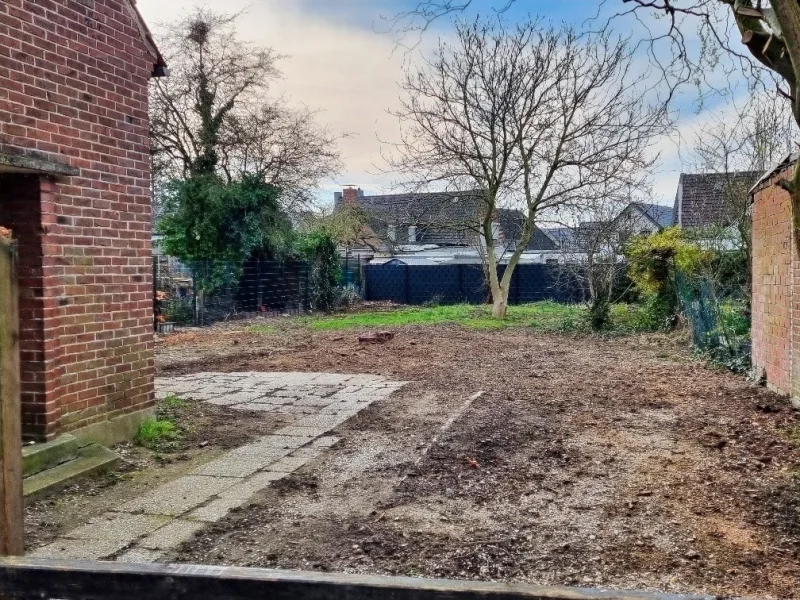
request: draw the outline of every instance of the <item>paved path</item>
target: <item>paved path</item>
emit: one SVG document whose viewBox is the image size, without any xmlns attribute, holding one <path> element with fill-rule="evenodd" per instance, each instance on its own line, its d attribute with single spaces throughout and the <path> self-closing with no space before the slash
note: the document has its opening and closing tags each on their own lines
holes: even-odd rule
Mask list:
<svg viewBox="0 0 800 600">
<path fill-rule="evenodd" d="M 405 384 L 378 376 L 319 373 L 247 373 L 202 373 L 179 377 L 159 378 L 156 382 L 157 395 L 162 398 L 172 394 L 248 411 L 257 410 L 276 412 L 286 415 L 288 425 L 247 445 L 232 450 L 194 470 L 100 516 L 31 553 L 32 557 L 103 559 L 137 562 L 152 562 L 190 538 L 208 523 L 220 520 L 235 508 L 245 505 L 254 494 L 303 466 L 340 440 L 327 433 L 375 401 L 385 398 Z"/>
</svg>

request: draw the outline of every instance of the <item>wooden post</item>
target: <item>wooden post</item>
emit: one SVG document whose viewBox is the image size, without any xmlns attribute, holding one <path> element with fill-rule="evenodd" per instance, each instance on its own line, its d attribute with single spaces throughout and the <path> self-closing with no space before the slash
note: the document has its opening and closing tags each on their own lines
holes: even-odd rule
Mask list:
<svg viewBox="0 0 800 600">
<path fill-rule="evenodd" d="M 18 290 L 16 274 L 16 249 L 8 231 L 0 227 L 0 555 L 24 555 L 23 522 L 23 506 L 20 377 L 18 300 Z"/>
</svg>

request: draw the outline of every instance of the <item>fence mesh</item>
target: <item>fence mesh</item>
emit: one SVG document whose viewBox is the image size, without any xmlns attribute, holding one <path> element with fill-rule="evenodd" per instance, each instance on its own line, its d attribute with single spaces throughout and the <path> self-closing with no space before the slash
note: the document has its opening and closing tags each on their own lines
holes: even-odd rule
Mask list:
<svg viewBox="0 0 800 600">
<path fill-rule="evenodd" d="M 472 264 L 438 265 L 434 266 L 389 263 L 381 265 L 364 265 L 363 270 L 364 300 L 389 301 L 404 304 L 418 305 L 433 302 L 444 304 L 462 303 L 481 304 L 487 302 L 490 298 L 483 266 Z M 509 304 L 519 304 L 547 300 L 563 302 L 577 302 L 585 300 L 586 292 L 577 279 L 558 265 L 534 264 L 523 264 L 517 266 L 511 279 L 509 294 Z M 506 267 L 502 264 L 498 269 L 498 276 L 502 277 Z"/>
<path fill-rule="evenodd" d="M 308 263 L 293 260 L 277 261 L 249 261 L 239 265 L 223 262 L 203 262 L 187 265 L 171 257 L 154 257 L 155 317 L 157 323 L 169 323 L 200 326 L 237 318 L 268 317 L 302 313 L 313 309 L 311 271 Z"/>
<path fill-rule="evenodd" d="M 735 287 L 718 282 L 707 276 L 686 277 L 679 273 L 676 279 L 676 289 L 681 308 L 690 325 L 694 346 L 699 349 L 710 353 L 736 370 L 745 370 L 749 367 L 750 353 L 750 333 L 746 293 L 741 287 Z"/>
</svg>

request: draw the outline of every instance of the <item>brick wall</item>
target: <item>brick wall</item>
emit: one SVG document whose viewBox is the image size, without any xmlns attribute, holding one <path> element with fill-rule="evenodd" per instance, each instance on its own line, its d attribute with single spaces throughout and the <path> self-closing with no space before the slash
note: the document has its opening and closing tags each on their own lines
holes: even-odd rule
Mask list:
<svg viewBox="0 0 800 600">
<path fill-rule="evenodd" d="M 794 375 L 793 356 L 800 356 L 800 347 L 793 348 L 793 340 L 800 344 L 800 335 L 792 335 L 792 328 L 800 328 L 800 294 L 796 301 L 793 293 L 795 277 L 800 283 L 800 267 L 792 237 L 792 220 L 789 194 L 777 185 L 778 180 L 791 177 L 791 171 L 777 175 L 765 183 L 755 192 L 752 212 L 753 256 L 752 333 L 754 367 L 765 374 L 769 387 L 784 394 L 797 393 L 796 387 L 800 385 L 800 377 Z"/>
<path fill-rule="evenodd" d="M 21 312 L 25 436 L 41 439 L 149 407 L 153 401 L 153 372 L 150 193 L 147 87 L 155 58 L 145 42 L 127 0 L 1 0 L 0 5 L 0 152 L 31 153 L 77 168 L 80 175 L 55 179 L 44 176 L 15 176 L 0 174 L 0 224 L 13 228 L 21 250 Z"/>
</svg>

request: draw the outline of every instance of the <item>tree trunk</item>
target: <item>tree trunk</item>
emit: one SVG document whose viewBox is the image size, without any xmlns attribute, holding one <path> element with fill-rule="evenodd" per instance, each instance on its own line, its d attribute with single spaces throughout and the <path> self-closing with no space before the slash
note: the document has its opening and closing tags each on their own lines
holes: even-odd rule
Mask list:
<svg viewBox="0 0 800 600">
<path fill-rule="evenodd" d="M 509 289 L 498 288 L 497 293 L 493 291 L 492 296 L 493 301 L 492 316 L 498 319 L 505 319 L 507 313 Z"/>
</svg>

